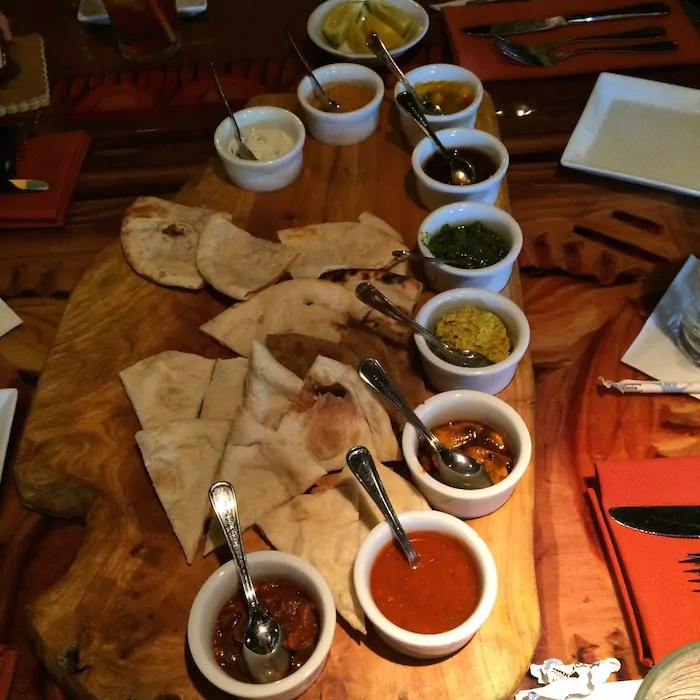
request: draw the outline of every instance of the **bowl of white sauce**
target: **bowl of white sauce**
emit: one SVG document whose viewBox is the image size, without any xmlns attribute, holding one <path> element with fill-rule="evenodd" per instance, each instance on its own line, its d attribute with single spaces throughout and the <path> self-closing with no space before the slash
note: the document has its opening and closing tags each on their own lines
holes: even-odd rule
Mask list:
<svg viewBox="0 0 700 700">
<path fill-rule="evenodd" d="M 265 192 L 279 190 L 292 183 L 300 174 L 303 162 L 303 148 L 306 134 L 302 121 L 289 111 L 278 107 L 263 106 L 244 109 L 234 113 L 241 132 L 243 142 L 258 157 L 257 161 L 246 160 L 238 156 L 238 143 L 234 126 L 228 117 L 221 122 L 215 131 L 214 143 L 229 178 L 237 187 L 255 192 Z"/>
</svg>

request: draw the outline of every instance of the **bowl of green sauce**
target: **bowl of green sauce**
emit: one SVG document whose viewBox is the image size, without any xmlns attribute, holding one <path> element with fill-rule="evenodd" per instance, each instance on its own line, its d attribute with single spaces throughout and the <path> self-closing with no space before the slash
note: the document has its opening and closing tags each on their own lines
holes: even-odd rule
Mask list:
<svg viewBox="0 0 700 700">
<path fill-rule="evenodd" d="M 470 287 L 499 292 L 504 289 L 510 278 L 514 264 L 522 248 L 523 240 L 522 231 L 513 217 L 498 207 L 482 204 L 464 202 L 447 205 L 435 210 L 422 222 L 418 234 L 418 248 L 423 256 L 449 259 L 453 264 L 423 263 L 426 279 L 433 290 L 440 292 L 455 288 Z"/>
</svg>

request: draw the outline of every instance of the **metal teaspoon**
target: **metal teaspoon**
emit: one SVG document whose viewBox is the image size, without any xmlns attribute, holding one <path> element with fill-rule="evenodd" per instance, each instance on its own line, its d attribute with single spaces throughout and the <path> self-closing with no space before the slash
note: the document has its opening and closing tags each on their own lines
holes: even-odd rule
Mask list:
<svg viewBox="0 0 700 700">
<path fill-rule="evenodd" d="M 396 102 L 414 121 L 427 137 L 431 139 L 438 151 L 449 163 L 451 185 L 470 185 L 476 180 L 476 170 L 471 163 L 457 156 L 454 152 L 450 152 L 439 139 L 425 117 L 418 104 L 409 92 L 401 92 L 396 97 Z"/>
<path fill-rule="evenodd" d="M 397 250 L 392 252 L 392 255 L 399 261 L 408 259 L 421 261 L 425 263 L 444 264 L 462 268 L 463 263 L 455 259 L 451 259 L 425 256 L 408 250 Z"/>
<path fill-rule="evenodd" d="M 237 134 L 237 139 L 238 143 L 237 154 L 240 158 L 247 160 L 252 160 L 257 161 L 258 159 L 255 155 L 242 141 L 241 133 L 232 110 L 227 100 L 219 79 L 214 63 L 210 62 L 210 68 L 217 88 L 221 98 L 228 111 L 231 120 Z"/>
<path fill-rule="evenodd" d="M 238 570 L 248 610 L 248 621 L 243 640 L 243 656 L 249 671 L 254 680 L 259 683 L 270 683 L 279 680 L 285 676 L 290 666 L 290 657 L 283 643 L 283 635 L 279 623 L 262 609 L 259 603 L 248 568 L 241 533 L 235 492 L 231 484 L 225 481 L 219 481 L 210 486 L 209 497 L 215 513 L 220 523 Z"/>
<path fill-rule="evenodd" d="M 395 320 L 408 326 L 415 332 L 423 336 L 429 344 L 434 353 L 446 361 L 456 366 L 476 368 L 488 366 L 495 364 L 481 353 L 467 350 L 455 350 L 440 340 L 425 328 L 417 323 L 409 316 L 397 307 L 373 285 L 368 282 L 361 282 L 356 287 L 355 294 L 358 299 L 375 310 Z"/>
<path fill-rule="evenodd" d="M 406 532 L 400 522 L 386 492 L 369 450 L 363 446 L 355 446 L 346 454 L 346 461 L 350 469 L 360 483 L 377 506 L 389 525 L 411 567 L 414 568 L 420 564 L 419 556 L 410 542 Z"/>
<path fill-rule="evenodd" d="M 441 480 L 449 486 L 469 490 L 481 489 L 493 485 L 491 478 L 481 464 L 474 459 L 459 452 L 445 447 L 417 416 L 409 406 L 380 363 L 375 358 L 367 358 L 360 361 L 358 367 L 358 374 L 367 384 L 399 411 L 436 453 L 438 464 L 438 470 Z"/>
</svg>

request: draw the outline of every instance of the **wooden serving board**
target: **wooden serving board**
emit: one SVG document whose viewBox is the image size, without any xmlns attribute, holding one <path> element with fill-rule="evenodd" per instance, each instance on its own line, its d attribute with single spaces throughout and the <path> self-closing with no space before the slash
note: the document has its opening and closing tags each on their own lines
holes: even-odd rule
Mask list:
<svg viewBox="0 0 700 700">
<path fill-rule="evenodd" d="M 133 438 L 140 426 L 118 379 L 118 372 L 138 360 L 170 348 L 216 358 L 230 355 L 198 331 L 198 326 L 224 309 L 223 300 L 207 291 L 193 293 L 159 287 L 133 274 L 117 244 L 106 249 L 74 290 L 41 377 L 16 464 L 17 484 L 24 504 L 57 516 L 86 520 L 85 543 L 67 575 L 28 608 L 28 629 L 38 655 L 64 691 L 77 698 L 192 698 L 221 696 L 198 673 L 187 652 L 185 633 L 189 609 L 200 586 L 219 564 L 214 555 L 188 566 L 148 478 Z M 495 513 L 471 523 L 491 547 L 499 574 L 499 591 L 494 611 L 469 645 L 458 654 L 436 663 L 416 662 L 393 653 L 371 632 L 363 639 L 340 622 L 324 673 L 304 697 L 339 700 L 343 698 L 462 699 L 467 695 L 484 700 L 508 698 L 525 673 L 541 632 L 533 555 L 534 469 L 532 465 L 505 506 Z M 377 214 L 403 233 L 407 243 L 414 244 L 425 211 L 417 204 L 410 167 L 410 154 L 400 132 L 394 106 L 384 100 L 380 130 L 362 144 L 337 148 L 307 139 L 303 174 L 292 186 L 275 193 L 258 195 L 238 190 L 227 182 L 217 162 L 212 162 L 179 194 L 179 202 L 229 211 L 237 224 L 261 237 L 272 238 L 276 230 L 299 224 L 355 219 L 364 210 Z M 534 430 L 533 369 L 527 353 L 511 385 L 501 394 Z M 491 100 L 486 95 L 477 119 L 477 127 L 497 134 L 497 125 Z M 256 102 L 295 108 L 292 95 L 256 97 Z M 519 276 L 515 272 L 506 293 L 521 304 Z M 260 550 L 265 544 L 252 529 L 245 536 L 247 547 Z M 505 183 L 498 204 L 510 208 Z"/>
</svg>

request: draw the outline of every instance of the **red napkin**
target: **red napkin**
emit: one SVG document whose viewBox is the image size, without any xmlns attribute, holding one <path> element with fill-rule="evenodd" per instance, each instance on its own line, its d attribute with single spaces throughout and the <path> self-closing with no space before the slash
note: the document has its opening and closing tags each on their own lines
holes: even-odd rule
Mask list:
<svg viewBox="0 0 700 700">
<path fill-rule="evenodd" d="M 80 171 L 90 143 L 90 136 L 84 132 L 68 132 L 44 135 L 28 139 L 25 152 L 17 164 L 16 178 L 41 180 L 49 182 L 50 188 L 47 192 L 16 192 L 0 194 L 0 229 L 59 227 L 64 224 L 67 210 L 71 200 Z"/>
<path fill-rule="evenodd" d="M 700 552 L 700 538 L 679 538 L 647 534 L 619 524 L 609 516 L 608 509 L 614 506 L 669 505 L 700 505 L 700 458 L 657 459 L 629 462 L 604 462 L 596 465 L 598 490 L 589 489 L 588 493 L 613 573 L 616 578 L 641 662 L 649 667 L 675 649 L 700 638 L 700 593 L 693 592 L 700 584 L 691 584 L 689 580 L 700 576 L 684 572 L 694 566 L 680 563 L 690 552 Z"/>
<path fill-rule="evenodd" d="M 482 81 L 541 78 L 615 70 L 628 70 L 650 66 L 700 64 L 700 36 L 687 16 L 678 0 L 664 0 L 672 7 L 668 16 L 596 22 L 585 25 L 577 25 L 507 37 L 517 43 L 549 43 L 571 38 L 619 32 L 659 25 L 666 27 L 667 35 L 663 40 L 677 41 L 677 51 L 661 53 L 602 53 L 573 57 L 552 68 L 540 68 L 521 65 L 502 55 L 491 37 L 470 36 L 461 31 L 462 27 L 521 20 L 610 9 L 640 4 L 641 0 L 570 0 L 564 3 L 559 0 L 530 0 L 526 2 L 500 2 L 445 8 L 444 17 L 453 51 L 459 64 L 477 74 Z M 582 47 L 586 44 L 577 44 L 570 48 Z"/>
<path fill-rule="evenodd" d="M 0 700 L 6 700 L 9 696 L 10 689 L 12 682 L 18 654 L 4 645 L 0 644 Z"/>
</svg>

